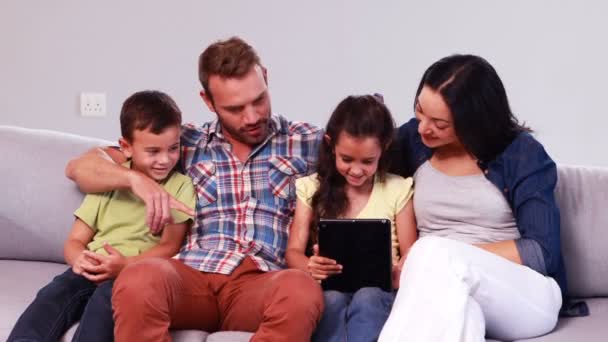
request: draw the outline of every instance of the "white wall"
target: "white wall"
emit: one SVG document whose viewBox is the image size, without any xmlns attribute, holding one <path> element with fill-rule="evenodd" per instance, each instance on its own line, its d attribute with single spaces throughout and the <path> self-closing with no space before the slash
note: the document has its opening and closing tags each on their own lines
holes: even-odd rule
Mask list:
<svg viewBox="0 0 608 342">
<path fill-rule="evenodd" d="M 607 21 L 608 5 L 602 1 L 513 0 L 509 1 L 304 1 L 178 1 L 0 0 L 0 124 L 51 129 L 111 139 L 119 137 L 118 114 L 122 101 L 135 90 L 160 89 L 175 97 L 188 121 L 202 122 L 214 118 L 198 98 L 197 58 L 203 48 L 215 40 L 240 35 L 254 45 L 268 68 L 274 110 L 291 118 L 323 125 L 335 105 L 347 94 L 381 92 L 400 124 L 411 117 L 414 92 L 422 72 L 438 58 L 455 52 L 481 54 L 494 65 L 503 79 L 515 113 L 535 129 L 538 138 L 559 163 L 608 166 L 605 104 L 608 75 Z M 79 116 L 78 96 L 81 91 L 102 91 L 108 94 L 108 116 L 104 118 L 84 118 Z"/>
</svg>

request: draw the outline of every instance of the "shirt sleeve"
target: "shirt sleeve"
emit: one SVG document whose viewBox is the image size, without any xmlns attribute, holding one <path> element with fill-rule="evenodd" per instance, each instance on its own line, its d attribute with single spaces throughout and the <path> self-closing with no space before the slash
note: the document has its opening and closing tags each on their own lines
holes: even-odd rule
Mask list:
<svg viewBox="0 0 608 342">
<path fill-rule="evenodd" d="M 539 143 L 531 138 L 529 141 L 522 143 L 517 154 L 519 162 L 514 165 L 514 173 L 518 175 L 511 184 L 506 184 L 504 192 L 511 192 L 514 214 L 521 237 L 515 241 L 519 253 L 523 264 L 544 275 L 554 276 L 562 265 L 560 235 L 560 216 L 554 193 L 557 181 L 557 169 L 555 164 Z"/>
<path fill-rule="evenodd" d="M 392 189 L 396 192 L 395 197 L 395 214 L 399 213 L 406 205 L 408 201 L 412 198 L 414 192 L 413 181 L 412 177 L 404 178 L 400 176 L 395 176 L 393 183 L 389 185 L 389 189 Z"/>
<path fill-rule="evenodd" d="M 103 199 L 105 194 L 87 194 L 84 199 L 79 208 L 74 212 L 74 216 L 78 218 L 88 225 L 95 233 L 97 230 L 97 221 L 100 208 Z"/>
<path fill-rule="evenodd" d="M 301 200 L 305 204 L 309 207 L 312 207 L 312 198 L 318 188 L 318 184 L 316 180 L 316 174 L 296 179 L 296 192 L 297 198 Z"/>
</svg>

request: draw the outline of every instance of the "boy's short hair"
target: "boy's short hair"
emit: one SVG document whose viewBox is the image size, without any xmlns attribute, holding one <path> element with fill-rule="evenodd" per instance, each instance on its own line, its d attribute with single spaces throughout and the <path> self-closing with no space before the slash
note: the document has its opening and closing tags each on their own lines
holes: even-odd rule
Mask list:
<svg viewBox="0 0 608 342">
<path fill-rule="evenodd" d="M 253 47 L 240 38 L 235 36 L 223 41 L 217 41 L 205 49 L 199 58 L 199 79 L 206 94 L 211 101 L 214 100 L 209 88 L 209 76 L 216 75 L 227 78 L 238 78 L 247 74 L 254 65 L 261 65 L 260 59 Z"/>
<path fill-rule="evenodd" d="M 163 92 L 151 90 L 147 90 L 135 93 L 125 100 L 122 107 L 120 117 L 121 131 L 122 137 L 132 142 L 134 131 L 148 129 L 155 134 L 159 134 L 168 127 L 181 125 L 181 112 L 172 98 Z"/>
</svg>

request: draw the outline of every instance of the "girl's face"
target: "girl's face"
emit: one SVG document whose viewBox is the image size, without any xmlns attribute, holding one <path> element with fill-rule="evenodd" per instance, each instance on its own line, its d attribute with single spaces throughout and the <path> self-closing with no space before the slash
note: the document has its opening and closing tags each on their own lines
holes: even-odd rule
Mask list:
<svg viewBox="0 0 608 342">
<path fill-rule="evenodd" d="M 438 148 L 450 145 L 461 145 L 459 140 L 455 132 L 452 113 L 440 93 L 424 85 L 416 100 L 415 113 L 416 118 L 419 122 L 418 131 L 421 136 L 423 143 L 430 148 Z"/>
<path fill-rule="evenodd" d="M 361 187 L 373 183 L 374 178 L 382 152 L 382 148 L 377 138 L 373 137 L 354 137 L 345 132 L 341 132 L 334 147 L 335 157 L 337 170 L 346 180 L 349 185 L 353 187 Z"/>
</svg>

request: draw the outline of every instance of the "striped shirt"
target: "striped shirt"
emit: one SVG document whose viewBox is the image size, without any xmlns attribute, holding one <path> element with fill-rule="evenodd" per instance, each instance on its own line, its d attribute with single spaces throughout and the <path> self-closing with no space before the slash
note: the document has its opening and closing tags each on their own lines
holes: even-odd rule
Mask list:
<svg viewBox="0 0 608 342">
<path fill-rule="evenodd" d="M 247 256 L 251 257 L 261 271 L 276 270 L 285 267 L 285 253 L 289 228 L 295 207 L 295 179 L 313 172 L 322 133 L 320 129 L 308 124 L 291 122 L 280 116 L 271 116 L 269 123 L 269 135 L 264 142 L 254 148 L 244 163 L 233 154 L 231 146 L 223 135 L 218 120 L 206 123 L 202 126 L 184 125 L 182 132 L 182 165 L 184 173 L 192 178 L 197 194 L 196 219 L 184 245 L 176 257 L 191 267 L 204 272 L 230 274 Z"/>
</svg>

